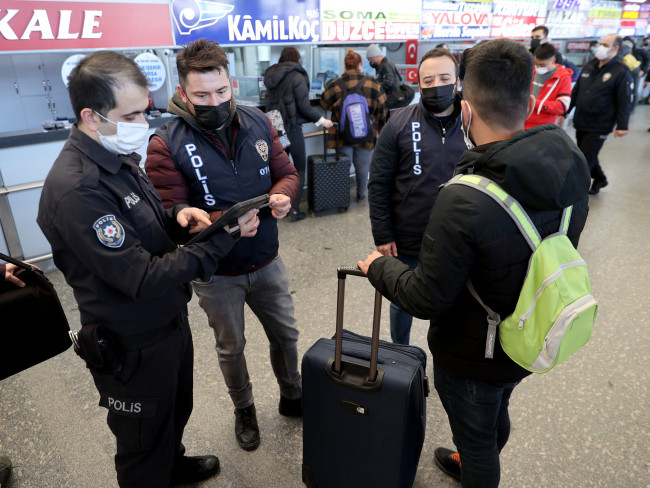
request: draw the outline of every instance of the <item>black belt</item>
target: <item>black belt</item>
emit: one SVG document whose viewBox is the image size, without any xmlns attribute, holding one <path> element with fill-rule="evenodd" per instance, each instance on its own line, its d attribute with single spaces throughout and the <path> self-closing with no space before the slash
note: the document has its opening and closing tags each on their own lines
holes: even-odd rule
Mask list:
<svg viewBox="0 0 650 488">
<path fill-rule="evenodd" d="M 114 339 L 117 343 L 121 351 L 131 351 L 144 348 L 152 345 L 165 339 L 174 331 L 182 327 L 187 321 L 187 310 L 185 310 L 173 318 L 170 322 L 163 326 L 152 330 L 131 336 L 125 337 L 116 336 Z"/>
</svg>

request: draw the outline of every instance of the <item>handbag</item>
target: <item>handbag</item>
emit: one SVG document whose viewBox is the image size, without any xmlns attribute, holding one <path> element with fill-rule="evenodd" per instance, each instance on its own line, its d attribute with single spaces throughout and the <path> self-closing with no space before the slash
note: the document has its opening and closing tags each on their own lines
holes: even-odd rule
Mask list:
<svg viewBox="0 0 650 488">
<path fill-rule="evenodd" d="M 17 277 L 25 283 L 25 287 L 19 287 L 12 283 L 4 280 L 0 281 L 0 380 L 8 377 L 55 356 L 67 350 L 72 343 L 69 333 L 70 328 L 57 294 L 52 284 L 40 270 L 32 266 L 0 253 L 0 259 L 24 269 Z"/>
</svg>

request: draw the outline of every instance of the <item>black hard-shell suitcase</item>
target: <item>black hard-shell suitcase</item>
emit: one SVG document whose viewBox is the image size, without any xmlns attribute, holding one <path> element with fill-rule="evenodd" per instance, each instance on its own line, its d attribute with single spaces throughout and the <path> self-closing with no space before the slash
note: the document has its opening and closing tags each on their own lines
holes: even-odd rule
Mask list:
<svg viewBox="0 0 650 488">
<path fill-rule="evenodd" d="M 324 155 L 312 155 L 308 157 L 308 206 L 314 212 L 330 209 L 348 210 L 350 202 L 350 158 L 339 153 L 339 134 L 337 127 L 336 136 L 335 154 L 327 155 L 327 144 L 328 132 L 324 129 Z"/>
<path fill-rule="evenodd" d="M 381 306 L 381 294 L 376 291 L 372 339 L 343 330 L 343 312 L 345 279 L 347 274 L 364 276 L 359 270 L 351 268 L 338 268 L 339 277 L 336 334 L 333 339 L 319 339 L 305 354 L 302 361 L 303 407 L 303 455 L 302 478 L 308 488 L 410 488 L 414 480 L 425 435 L 428 382 L 426 376 L 426 353 L 418 347 L 394 344 L 378 340 Z"/>
</svg>

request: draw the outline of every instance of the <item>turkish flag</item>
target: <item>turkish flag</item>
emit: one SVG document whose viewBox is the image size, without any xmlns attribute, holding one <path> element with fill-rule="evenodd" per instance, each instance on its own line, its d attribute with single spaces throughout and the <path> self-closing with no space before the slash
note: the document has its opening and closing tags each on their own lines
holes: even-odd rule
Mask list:
<svg viewBox="0 0 650 488">
<path fill-rule="evenodd" d="M 406 64 L 413 65 L 418 63 L 418 40 L 406 40 Z"/>
</svg>

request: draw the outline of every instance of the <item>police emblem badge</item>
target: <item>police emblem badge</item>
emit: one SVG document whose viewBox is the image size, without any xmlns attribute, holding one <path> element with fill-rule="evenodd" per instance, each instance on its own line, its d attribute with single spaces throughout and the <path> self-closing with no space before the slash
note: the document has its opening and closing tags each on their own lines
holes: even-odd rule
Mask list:
<svg viewBox="0 0 650 488">
<path fill-rule="evenodd" d="M 611 80 L 612 74 L 608 72 L 604 74 L 602 80 L 603 82 L 607 82 L 610 78 Z"/>
<path fill-rule="evenodd" d="M 123 227 L 116 219 L 114 215 L 106 215 L 96 220 L 92 227 L 96 232 L 99 241 L 106 246 L 112 248 L 119 248 L 123 244 L 125 237 L 125 232 Z"/>
<path fill-rule="evenodd" d="M 268 145 L 266 141 L 262 139 L 259 139 L 259 140 L 255 142 L 255 147 L 258 153 L 266 163 L 267 159 L 268 161 L 268 156 L 269 150 Z"/>
</svg>

